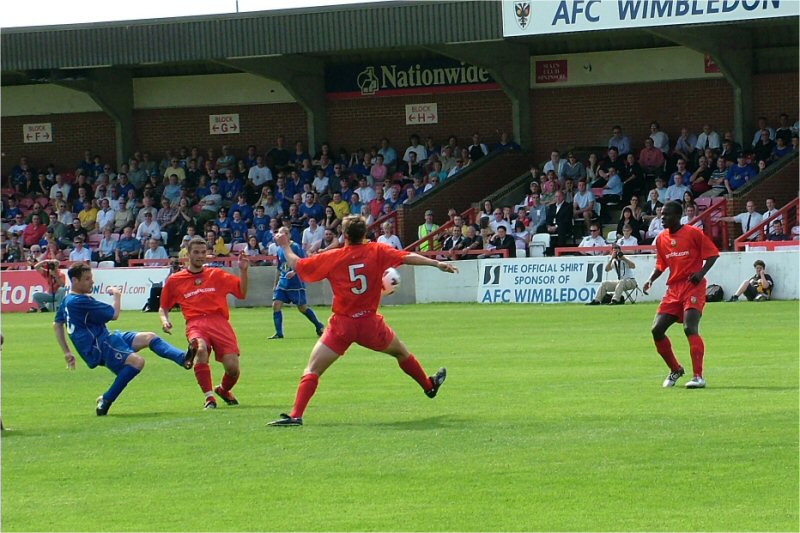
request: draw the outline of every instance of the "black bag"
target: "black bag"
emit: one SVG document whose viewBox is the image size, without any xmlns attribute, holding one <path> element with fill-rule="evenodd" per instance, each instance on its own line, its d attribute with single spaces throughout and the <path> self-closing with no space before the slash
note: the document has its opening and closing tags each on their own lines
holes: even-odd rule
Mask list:
<svg viewBox="0 0 800 533">
<path fill-rule="evenodd" d="M 163 287 L 163 283 L 153 283 L 151 287 L 149 297 L 142 310 L 144 312 L 157 312 L 160 306 L 160 299 Z"/>
<path fill-rule="evenodd" d="M 721 286 L 716 284 L 708 285 L 706 293 L 706 302 L 718 302 L 724 300 L 724 294 L 723 290 Z"/>
</svg>

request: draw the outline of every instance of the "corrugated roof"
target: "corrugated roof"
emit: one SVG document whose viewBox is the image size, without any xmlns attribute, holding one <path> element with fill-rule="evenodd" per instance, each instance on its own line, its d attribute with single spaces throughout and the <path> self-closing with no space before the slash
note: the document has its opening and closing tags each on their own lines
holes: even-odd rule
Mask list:
<svg viewBox="0 0 800 533">
<path fill-rule="evenodd" d="M 78 68 L 106 65 L 134 65 L 143 63 L 200 61 L 218 58 L 253 57 L 281 54 L 308 54 L 382 48 L 422 46 L 447 42 L 477 42 L 502 38 L 501 3 L 493 1 L 392 2 L 324 9 L 272 11 L 242 14 L 68 26 L 7 29 L 0 36 L 3 52 L 1 59 L 2 71 Z"/>
</svg>

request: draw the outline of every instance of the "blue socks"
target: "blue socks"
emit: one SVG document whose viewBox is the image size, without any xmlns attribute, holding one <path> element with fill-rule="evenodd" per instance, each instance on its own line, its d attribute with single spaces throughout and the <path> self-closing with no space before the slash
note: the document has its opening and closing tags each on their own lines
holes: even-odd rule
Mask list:
<svg viewBox="0 0 800 533">
<path fill-rule="evenodd" d="M 312 309 L 309 306 L 304 313 L 308 320 L 313 323 L 318 330 L 324 328 L 324 324 L 320 323 Z"/>
<path fill-rule="evenodd" d="M 159 337 L 156 337 L 150 344 L 148 348 L 161 357 L 171 360 L 180 366 L 183 366 L 185 355 L 186 352 L 178 349 Z"/>
<path fill-rule="evenodd" d="M 283 333 L 282 326 L 283 320 L 282 311 L 273 312 L 273 319 L 275 327 L 276 334 L 283 337 Z"/>
<path fill-rule="evenodd" d="M 111 386 L 103 395 L 103 400 L 109 404 L 114 402 L 122 392 L 131 380 L 133 380 L 141 371 L 133 366 L 125 365 L 119 373 Z"/>
</svg>

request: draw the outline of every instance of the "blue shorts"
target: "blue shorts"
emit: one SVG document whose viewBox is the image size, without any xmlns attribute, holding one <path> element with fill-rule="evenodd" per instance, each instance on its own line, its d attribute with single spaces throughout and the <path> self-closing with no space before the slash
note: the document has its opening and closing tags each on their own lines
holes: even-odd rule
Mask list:
<svg viewBox="0 0 800 533">
<path fill-rule="evenodd" d="M 307 302 L 305 289 L 293 289 L 291 290 L 276 288 L 273 293 L 273 300 L 277 300 L 286 303 L 292 303 L 298 306 L 306 305 Z"/>
<path fill-rule="evenodd" d="M 121 332 L 117 329 L 107 337 L 101 345 L 101 365 L 105 366 L 116 375 L 122 370 L 129 355 L 135 352 L 133 345 L 134 339 L 138 332 Z"/>
</svg>

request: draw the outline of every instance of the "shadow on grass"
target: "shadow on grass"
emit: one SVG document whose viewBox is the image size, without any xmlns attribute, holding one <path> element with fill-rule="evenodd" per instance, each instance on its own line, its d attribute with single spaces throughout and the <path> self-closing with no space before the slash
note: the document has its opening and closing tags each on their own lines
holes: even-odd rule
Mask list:
<svg viewBox="0 0 800 533">
<path fill-rule="evenodd" d="M 370 426 L 385 429 L 391 429 L 407 431 L 411 430 L 416 431 L 425 431 L 449 428 L 457 428 L 462 427 L 466 424 L 466 419 L 455 417 L 451 415 L 438 415 L 438 416 L 409 420 L 377 422 L 359 421 L 325 424 L 320 425 L 335 427 L 344 427 L 348 426 L 359 427 Z"/>
<path fill-rule="evenodd" d="M 709 390 L 754 390 L 777 391 L 797 391 L 799 387 L 795 386 L 726 386 L 718 386 L 714 385 L 713 387 L 709 386 Z"/>
</svg>

